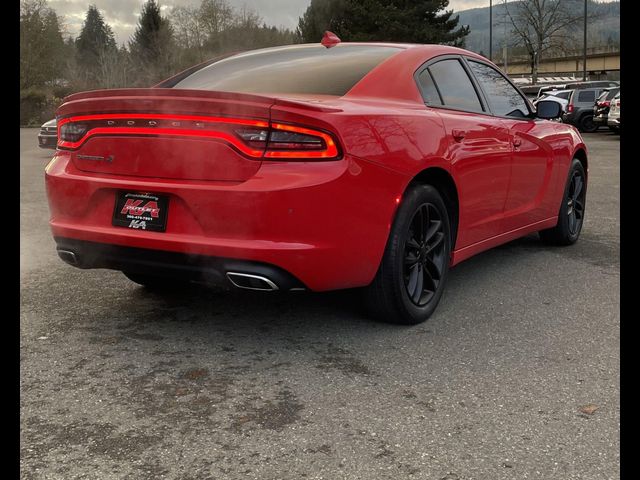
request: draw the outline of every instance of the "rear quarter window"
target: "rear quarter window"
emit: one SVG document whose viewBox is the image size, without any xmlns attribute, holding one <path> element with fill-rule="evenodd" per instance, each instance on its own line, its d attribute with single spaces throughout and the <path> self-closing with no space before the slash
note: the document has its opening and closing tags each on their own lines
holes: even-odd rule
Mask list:
<svg viewBox="0 0 640 480">
<path fill-rule="evenodd" d="M 322 46 L 292 46 L 250 51 L 222 59 L 195 72 L 175 84 L 172 88 L 185 89 L 209 90 L 264 94 L 274 93 L 344 95 L 375 67 L 402 49 L 394 47 L 369 45 L 339 45 L 328 49 Z"/>
<path fill-rule="evenodd" d="M 425 69 L 419 74 L 418 79 L 426 105 L 442 105 L 442 101 L 428 69 Z"/>
</svg>

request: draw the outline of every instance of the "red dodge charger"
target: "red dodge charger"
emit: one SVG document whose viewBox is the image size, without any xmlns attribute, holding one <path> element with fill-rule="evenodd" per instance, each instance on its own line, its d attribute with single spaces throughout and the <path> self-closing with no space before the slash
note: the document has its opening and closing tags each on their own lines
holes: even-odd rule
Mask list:
<svg viewBox="0 0 640 480">
<path fill-rule="evenodd" d="M 536 109 L 499 69 L 480 55 L 449 46 L 375 43 L 327 43 L 277 47 L 235 54 L 198 65 L 148 89 L 101 90 L 70 95 L 57 111 L 58 141 L 56 154 L 45 170 L 51 217 L 50 224 L 60 258 L 75 267 L 120 269 L 130 280 L 153 289 L 189 280 L 257 290 L 327 290 L 363 287 L 370 312 L 389 322 L 412 324 L 427 320 L 440 300 L 450 267 L 484 250 L 536 231 L 549 243 L 568 245 L 577 241 L 584 220 L 588 153 L 581 137 L 573 127 L 549 120 L 561 116 L 557 102 L 540 102 Z"/>
</svg>

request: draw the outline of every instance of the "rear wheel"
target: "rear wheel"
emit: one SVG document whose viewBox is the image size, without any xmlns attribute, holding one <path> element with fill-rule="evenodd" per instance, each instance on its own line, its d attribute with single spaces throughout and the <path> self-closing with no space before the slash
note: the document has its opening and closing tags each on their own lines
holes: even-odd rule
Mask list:
<svg viewBox="0 0 640 480">
<path fill-rule="evenodd" d="M 380 266 L 373 282 L 365 291 L 367 306 L 372 314 L 383 321 L 401 324 L 417 324 L 426 321 L 434 311 L 443 293 L 449 268 L 451 244 L 449 219 L 446 205 L 438 191 L 431 185 L 417 185 L 408 189 L 398 210 Z"/>
<path fill-rule="evenodd" d="M 583 224 L 585 211 L 586 191 L 586 177 L 584 168 L 579 160 L 574 157 L 569 173 L 565 191 L 559 213 L 557 225 L 553 228 L 538 232 L 542 240 L 555 245 L 570 245 L 574 243 L 578 240 Z"/>
<path fill-rule="evenodd" d="M 579 127 L 580 131 L 590 133 L 594 132 L 598 129 L 598 125 L 593 121 L 593 115 L 587 114 L 582 117 L 579 122 Z"/>
</svg>

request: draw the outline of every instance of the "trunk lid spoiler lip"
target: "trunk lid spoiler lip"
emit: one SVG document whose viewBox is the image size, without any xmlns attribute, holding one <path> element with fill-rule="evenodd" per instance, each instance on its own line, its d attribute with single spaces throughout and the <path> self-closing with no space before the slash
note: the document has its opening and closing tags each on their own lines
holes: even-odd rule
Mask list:
<svg viewBox="0 0 640 480">
<path fill-rule="evenodd" d="M 231 101 L 262 104 L 270 108 L 276 105 L 318 112 L 343 112 L 341 108 L 332 107 L 319 104 L 309 100 L 285 98 L 275 95 L 259 95 L 246 93 L 217 91 L 163 88 L 130 88 L 126 89 L 110 89 L 96 90 L 77 93 L 65 97 L 62 104 L 59 108 L 59 116 L 66 115 L 66 109 L 75 110 L 83 102 L 98 99 L 104 100 L 110 98 L 114 100 L 140 100 L 149 105 L 154 100 L 177 99 L 192 100 L 198 100 Z"/>
</svg>

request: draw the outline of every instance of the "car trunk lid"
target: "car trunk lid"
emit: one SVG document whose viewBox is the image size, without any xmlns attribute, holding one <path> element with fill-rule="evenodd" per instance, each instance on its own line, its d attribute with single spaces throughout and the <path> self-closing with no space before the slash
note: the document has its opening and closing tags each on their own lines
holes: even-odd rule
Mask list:
<svg viewBox="0 0 640 480">
<path fill-rule="evenodd" d="M 66 131 L 65 138 L 59 138 L 59 148 L 68 150 L 74 164 L 79 170 L 105 174 L 193 180 L 244 181 L 253 176 L 260 168 L 264 147 L 251 141 L 251 135 L 269 127 L 271 106 L 276 102 L 273 97 L 225 92 L 152 88 L 136 89 L 101 90 L 68 96 L 57 112 L 59 134 Z"/>
</svg>

